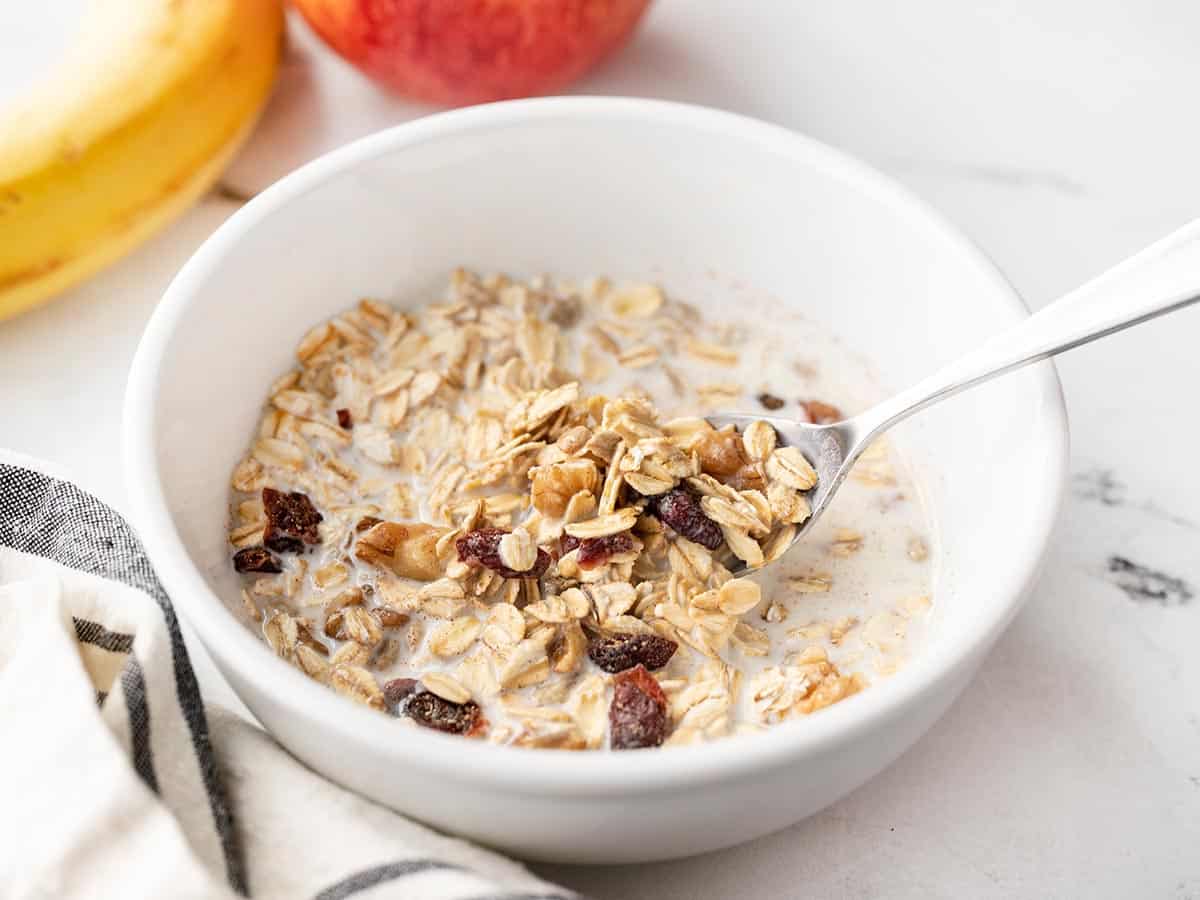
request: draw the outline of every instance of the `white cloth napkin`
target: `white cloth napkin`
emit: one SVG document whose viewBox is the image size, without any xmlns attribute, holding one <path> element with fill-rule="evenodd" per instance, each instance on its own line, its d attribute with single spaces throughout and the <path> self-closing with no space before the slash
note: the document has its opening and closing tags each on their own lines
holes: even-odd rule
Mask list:
<svg viewBox="0 0 1200 900">
<path fill-rule="evenodd" d="M 289 898 L 376 900 L 387 897 L 488 900 L 564 900 L 575 895 L 535 878 L 520 865 L 469 844 L 444 837 L 324 780 L 289 756 L 261 730 L 223 710 L 204 706 L 174 612 L 133 531 L 119 515 L 80 488 L 30 460 L 0 452 L 0 897 L 9 898 Z"/>
</svg>

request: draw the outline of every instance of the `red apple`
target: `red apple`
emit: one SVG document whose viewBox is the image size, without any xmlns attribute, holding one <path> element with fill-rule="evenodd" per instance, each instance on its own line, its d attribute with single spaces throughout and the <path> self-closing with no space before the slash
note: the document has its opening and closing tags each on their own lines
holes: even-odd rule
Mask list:
<svg viewBox="0 0 1200 900">
<path fill-rule="evenodd" d="M 458 105 L 553 92 L 583 74 L 625 41 L 649 4 L 649 0 L 292 0 L 316 32 L 341 55 L 375 80 L 408 97 L 439 104 Z"/>
</svg>

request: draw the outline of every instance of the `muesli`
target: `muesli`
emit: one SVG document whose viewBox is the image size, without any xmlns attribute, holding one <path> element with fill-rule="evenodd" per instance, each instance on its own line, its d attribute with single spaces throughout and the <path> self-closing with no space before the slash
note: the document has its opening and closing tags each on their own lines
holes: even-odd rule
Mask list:
<svg viewBox="0 0 1200 900">
<path fill-rule="evenodd" d="M 840 419 L 840 410 L 817 398 L 788 399 L 747 376 L 750 322 L 722 328 L 653 284 L 521 282 L 457 271 L 444 300 L 407 313 L 371 299 L 309 331 L 296 349 L 297 365 L 271 385 L 259 430 L 232 476 L 232 563 L 244 579 L 244 608 L 276 653 L 331 689 L 408 723 L 499 743 L 538 747 L 624 749 L 695 742 L 742 730 L 753 730 L 837 703 L 903 664 L 906 633 L 928 608 L 928 547 L 900 474 L 881 445 L 856 469 L 857 517 L 761 575 L 753 571 L 783 554 L 806 516 L 817 473 L 797 448 L 782 446 L 768 423 L 717 430 L 701 414 L 748 407 L 820 421 Z M 881 554 L 884 540 L 914 591 L 881 600 L 865 590 L 859 615 L 826 615 L 814 598 L 832 594 L 838 566 Z"/>
</svg>

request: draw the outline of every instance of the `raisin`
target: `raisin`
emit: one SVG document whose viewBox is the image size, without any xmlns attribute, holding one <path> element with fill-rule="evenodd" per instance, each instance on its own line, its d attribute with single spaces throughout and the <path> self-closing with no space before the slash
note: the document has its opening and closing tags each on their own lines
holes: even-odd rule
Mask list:
<svg viewBox="0 0 1200 900">
<path fill-rule="evenodd" d="M 696 447 L 702 471 L 717 478 L 722 479 L 733 475 L 748 461 L 741 436 L 737 431 L 731 429 L 713 432 L 704 439 Z"/>
<path fill-rule="evenodd" d="M 765 392 L 758 395 L 757 399 L 764 408 L 771 411 L 775 411 L 780 409 L 785 405 L 785 401 L 779 397 Z"/>
<path fill-rule="evenodd" d="M 380 518 L 372 516 L 363 516 L 355 526 L 355 532 L 360 533 L 366 531 L 383 522 Z"/>
<path fill-rule="evenodd" d="M 583 544 L 582 540 L 569 534 L 564 534 L 559 538 L 560 558 L 565 555 L 578 548 Z"/>
<path fill-rule="evenodd" d="M 589 638 L 588 657 L 605 672 L 616 673 L 641 665 L 651 671 L 660 669 L 667 664 L 677 649 L 677 642 L 657 635 L 620 633 L 611 635 L 596 635 Z"/>
<path fill-rule="evenodd" d="M 340 427 L 347 430 L 353 428 L 353 419 L 350 410 L 346 408 L 337 409 L 336 411 L 337 420 Z"/>
<path fill-rule="evenodd" d="M 681 488 L 676 488 L 657 498 L 650 511 L 680 535 L 711 550 L 719 549 L 724 540 L 720 527 L 703 513 L 700 503 L 695 496 Z"/>
<path fill-rule="evenodd" d="M 474 735 L 480 733 L 486 725 L 479 706 L 474 702 L 456 703 L 446 700 L 431 692 L 421 690 L 417 680 L 409 678 L 399 678 L 384 684 L 383 689 L 385 702 L 394 715 L 407 717 L 426 727 L 452 734 Z"/>
<path fill-rule="evenodd" d="M 506 578 L 537 578 L 544 574 L 551 561 L 549 553 L 539 547 L 534 567 L 525 571 L 516 571 L 504 565 L 499 554 L 500 539 L 509 532 L 498 528 L 481 528 L 466 534 L 456 540 L 456 546 L 459 560 L 463 562 L 472 562 L 486 567 Z"/>
<path fill-rule="evenodd" d="M 814 400 L 800 401 L 805 410 L 811 423 L 821 425 L 827 425 L 842 421 L 845 417 L 841 410 L 835 406 Z"/>
<path fill-rule="evenodd" d="M 414 678 L 398 678 L 384 683 L 382 688 L 386 705 L 395 712 L 399 714 L 396 708 L 412 694 L 417 692 L 420 683 Z"/>
<path fill-rule="evenodd" d="M 235 571 L 242 572 L 277 573 L 283 572 L 280 562 L 276 556 L 263 547 L 250 547 L 239 550 L 234 556 L 233 560 Z"/>
<path fill-rule="evenodd" d="M 621 532 L 617 534 L 601 537 L 583 539 L 579 546 L 578 564 L 581 569 L 593 569 L 606 563 L 611 556 L 628 552 L 633 549 L 634 545 L 632 538 L 628 532 Z"/>
<path fill-rule="evenodd" d="M 298 492 L 285 493 L 268 487 L 263 489 L 262 498 L 268 522 L 264 531 L 264 544 L 271 549 L 281 553 L 288 552 L 303 552 L 305 544 L 314 545 L 321 542 L 317 526 L 324 519 L 305 494 Z"/>
<path fill-rule="evenodd" d="M 614 679 L 614 691 L 609 713 L 611 747 L 615 750 L 660 746 L 668 733 L 667 699 L 657 681 L 641 664 L 616 675 Z"/>
</svg>

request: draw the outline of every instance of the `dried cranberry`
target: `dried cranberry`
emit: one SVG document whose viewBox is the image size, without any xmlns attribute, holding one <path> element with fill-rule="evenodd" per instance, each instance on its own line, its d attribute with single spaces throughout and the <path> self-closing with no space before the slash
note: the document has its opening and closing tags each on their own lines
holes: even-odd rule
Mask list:
<svg viewBox="0 0 1200 900">
<path fill-rule="evenodd" d="M 780 409 L 785 405 L 785 401 L 781 398 L 765 392 L 758 395 L 757 399 L 764 408 L 771 411 L 775 411 Z"/>
<path fill-rule="evenodd" d="M 628 532 L 622 532 L 617 534 L 603 537 L 581 539 L 564 533 L 559 542 L 560 556 L 565 555 L 578 548 L 579 552 L 577 559 L 579 566 L 584 569 L 592 569 L 604 564 L 613 555 L 630 551 L 634 546 L 632 538 Z"/>
<path fill-rule="evenodd" d="M 420 725 L 447 733 L 469 735 L 479 734 L 486 725 L 479 706 L 474 702 L 456 703 L 446 700 L 431 692 L 421 690 L 415 679 L 401 678 L 386 683 L 383 687 L 385 701 L 395 715 L 411 718 Z"/>
<path fill-rule="evenodd" d="M 677 649 L 677 642 L 657 635 L 620 633 L 611 635 L 596 635 L 589 638 L 588 657 L 605 672 L 616 673 L 641 665 L 652 671 L 661 668 L 667 664 Z"/>
<path fill-rule="evenodd" d="M 263 547 L 248 547 L 240 550 L 233 556 L 234 569 L 239 572 L 280 573 L 282 569 L 280 562 L 276 556 Z"/>
<path fill-rule="evenodd" d="M 268 487 L 263 489 L 262 498 L 268 522 L 264 531 L 264 545 L 278 552 L 302 552 L 305 544 L 314 545 L 321 542 L 317 526 L 324 519 L 305 494 L 298 492 L 285 493 Z"/>
<path fill-rule="evenodd" d="M 583 539 L 579 547 L 579 552 L 577 560 L 580 568 L 585 569 L 595 568 L 606 563 L 611 556 L 628 552 L 633 549 L 634 545 L 631 535 L 627 532 L 621 532 L 617 534 L 601 537 Z"/>
<path fill-rule="evenodd" d="M 676 488 L 658 497 L 649 510 L 680 535 L 711 550 L 719 549 L 724 540 L 720 527 L 705 515 L 697 498 L 683 488 Z"/>
<path fill-rule="evenodd" d="M 668 733 L 667 699 L 656 679 L 643 666 L 639 665 L 616 675 L 614 679 L 614 692 L 609 712 L 610 730 L 610 743 L 613 750 L 660 746 Z"/>
<path fill-rule="evenodd" d="M 845 417 L 841 410 L 835 406 L 814 400 L 800 401 L 805 410 L 811 423 L 821 425 L 827 425 L 842 421 Z"/>
<path fill-rule="evenodd" d="M 346 408 L 337 409 L 336 411 L 337 420 L 340 427 L 344 429 L 353 429 L 353 419 L 350 410 Z"/>
<path fill-rule="evenodd" d="M 539 548 L 534 566 L 527 571 L 516 571 L 504 565 L 499 554 L 499 545 L 502 537 L 509 532 L 496 528 L 481 528 L 466 534 L 456 540 L 456 546 L 459 560 L 463 562 L 472 562 L 486 567 L 507 578 L 536 578 L 542 576 L 550 565 L 550 554 Z"/>
</svg>

